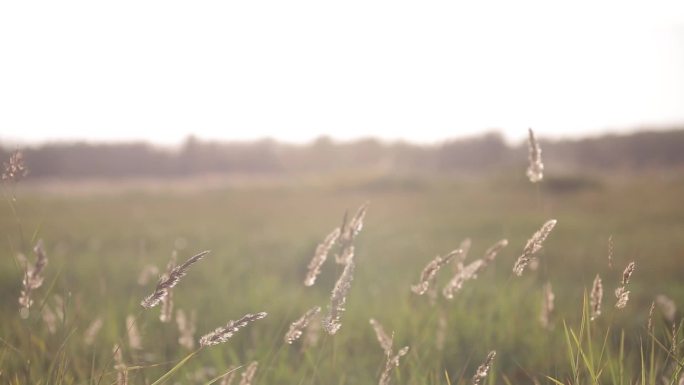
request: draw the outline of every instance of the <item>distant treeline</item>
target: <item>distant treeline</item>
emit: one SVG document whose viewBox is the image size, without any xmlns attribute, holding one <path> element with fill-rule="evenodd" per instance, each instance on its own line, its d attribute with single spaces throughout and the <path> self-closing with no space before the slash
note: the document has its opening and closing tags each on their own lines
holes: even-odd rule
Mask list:
<svg viewBox="0 0 684 385">
<path fill-rule="evenodd" d="M 438 145 L 419 145 L 401 142 L 387 143 L 372 139 L 366 139 L 341 143 L 323 137 L 307 145 L 284 144 L 269 139 L 245 143 L 202 141 L 189 137 L 179 149 L 170 150 L 143 143 L 117 144 L 67 143 L 49 144 L 21 149 L 32 178 L 56 177 L 72 178 L 177 177 L 205 174 L 280 174 L 323 173 L 352 170 L 373 170 L 392 173 L 450 173 L 477 174 L 501 171 L 519 167 L 527 161 L 527 143 L 509 147 L 499 133 L 487 133 L 476 137 L 447 141 Z M 619 172 L 678 169 L 684 166 L 684 129 L 657 132 L 646 131 L 628 135 L 614 135 L 578 140 L 545 141 L 541 132 L 542 157 L 547 167 L 562 172 L 582 173 Z M 14 147 L 1 146 L 0 154 L 5 161 Z"/>
</svg>

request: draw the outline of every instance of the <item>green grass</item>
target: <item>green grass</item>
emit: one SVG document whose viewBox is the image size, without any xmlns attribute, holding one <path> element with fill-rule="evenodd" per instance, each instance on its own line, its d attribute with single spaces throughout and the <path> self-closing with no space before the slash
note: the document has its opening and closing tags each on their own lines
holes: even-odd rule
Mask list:
<svg viewBox="0 0 684 385">
<path fill-rule="evenodd" d="M 367 319 L 373 317 L 395 334 L 395 345 L 412 347 L 393 377 L 395 384 L 454 384 L 468 382 L 490 349 L 498 352 L 488 383 L 525 383 L 588 383 L 653 384 L 671 373 L 675 356 L 666 354 L 671 345 L 671 329 L 656 312 L 656 328 L 652 339 L 645 327 L 651 300 L 662 292 L 681 304 L 684 299 L 681 258 L 684 253 L 684 178 L 647 175 L 632 178 L 590 178 L 577 189 L 539 188 L 519 178 L 464 179 L 382 178 L 342 178 L 189 189 L 170 189 L 81 192 L 76 189 L 50 193 L 31 187 L 16 190 L 17 201 L 0 205 L 0 382 L 12 384 L 95 384 L 103 371 L 102 385 L 115 382 L 111 348 L 126 336 L 125 316 L 140 313 L 139 301 L 153 290 L 153 283 L 141 288 L 137 283 L 138 272 L 149 262 L 163 268 L 175 248 L 181 260 L 207 248 L 213 252 L 191 270 L 174 291 L 176 308 L 198 310 L 197 337 L 248 312 L 268 311 L 268 317 L 247 327 L 227 343 L 201 350 L 171 374 L 169 383 L 205 383 L 234 366 L 260 361 L 255 384 L 376 384 L 385 359 Z M 339 224 L 345 210 L 354 210 L 365 201 L 371 202 L 365 225 L 356 242 L 356 271 L 340 331 L 334 336 L 321 336 L 319 345 L 306 351 L 282 342 L 289 323 L 315 304 L 324 308 L 341 268 L 328 260 L 315 286 L 303 287 L 306 267 L 317 243 Z M 467 236 L 473 241 L 469 259 L 479 257 L 491 244 L 506 237 L 511 243 L 476 281 L 469 281 L 451 302 L 441 298 L 435 306 L 408 290 L 430 258 L 454 249 Z M 123 344 L 132 384 L 154 383 L 191 352 L 178 345 L 176 325 L 159 323 L 157 309 L 143 311 L 138 321 L 143 337 L 143 351 L 132 351 Z M 34 293 L 36 304 L 29 320 L 20 319 L 17 305 L 22 275 L 15 258 L 17 251 L 28 255 L 37 238 L 43 238 L 50 258 L 44 285 Z M 559 221 L 540 254 L 540 268 L 517 279 L 510 270 L 529 236 L 551 217 Z M 583 299 L 597 273 L 604 277 L 604 315 L 592 323 L 587 320 Z M 630 285 L 631 299 L 625 311 L 613 311 L 613 292 L 628 261 L 636 260 L 637 268 Z M 65 298 L 66 320 L 50 335 L 36 310 L 45 301 L 53 307 L 55 293 Z M 552 331 L 543 330 L 538 323 L 543 283 L 550 280 L 557 298 Z M 93 346 L 83 344 L 83 332 L 98 315 L 105 323 Z M 449 319 L 445 350 L 434 347 L 440 311 Z M 607 238 L 614 235 L 616 268 L 607 267 Z M 212 368 L 202 381 L 195 375 L 205 368 Z M 439 287 L 450 277 L 442 271 Z"/>
</svg>

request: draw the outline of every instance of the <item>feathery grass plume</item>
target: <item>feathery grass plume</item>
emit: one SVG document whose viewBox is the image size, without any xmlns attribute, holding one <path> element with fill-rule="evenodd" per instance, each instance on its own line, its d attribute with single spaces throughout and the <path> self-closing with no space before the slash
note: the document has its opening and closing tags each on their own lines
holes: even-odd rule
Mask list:
<svg viewBox="0 0 684 385">
<path fill-rule="evenodd" d="M 97 336 L 103 325 L 102 317 L 98 316 L 95 320 L 93 320 L 84 333 L 84 341 L 85 345 L 89 346 L 93 344 Z"/>
<path fill-rule="evenodd" d="M 496 355 L 496 351 L 490 351 L 485 360 L 478 368 L 476 373 L 472 379 L 472 384 L 477 385 L 486 378 Z"/>
<path fill-rule="evenodd" d="M 126 365 L 123 360 L 122 350 L 119 345 L 114 345 L 113 351 L 115 364 L 114 368 L 117 372 L 117 380 L 116 385 L 128 385 L 128 370 Z"/>
<path fill-rule="evenodd" d="M 291 323 L 289 329 L 284 338 L 285 342 L 291 344 L 302 336 L 304 330 L 315 316 L 318 315 L 321 310 L 321 306 L 317 306 L 310 309 L 303 315 L 297 320 Z"/>
<path fill-rule="evenodd" d="M 226 373 L 223 377 L 221 382 L 220 385 L 232 385 L 232 384 L 237 372 L 236 371 L 238 367 L 233 365 L 234 366 L 230 366 Z"/>
<path fill-rule="evenodd" d="M 654 301 L 652 301 L 651 305 L 650 305 L 648 317 L 647 327 L 647 331 L 651 333 L 653 332 L 653 318 L 656 302 Z"/>
<path fill-rule="evenodd" d="M 365 218 L 369 204 L 368 202 L 367 202 L 360 206 L 355 215 L 351 219 L 347 221 L 347 216 L 346 212 L 343 220 L 343 224 L 340 229 L 340 243 L 345 246 L 353 241 L 353 240 L 363 228 L 363 222 Z"/>
<path fill-rule="evenodd" d="M 674 301 L 668 297 L 662 294 L 656 296 L 655 302 L 658 306 L 663 314 L 664 318 L 670 323 L 673 323 L 675 320 L 676 310 L 676 306 Z"/>
<path fill-rule="evenodd" d="M 47 264 L 48 260 L 46 253 L 45 253 L 42 239 L 37 242 L 37 243 L 33 249 L 33 251 L 37 258 L 35 263 L 32 267 L 23 255 L 17 256 L 24 269 L 24 274 L 20 296 L 18 301 L 20 306 L 20 315 L 23 319 L 28 318 L 30 308 L 33 303 L 31 296 L 32 291 L 42 286 L 44 279 L 42 273 Z"/>
<path fill-rule="evenodd" d="M 326 260 L 331 249 L 337 241 L 340 235 L 340 228 L 335 228 L 331 233 L 327 235 L 323 241 L 317 246 L 313 257 L 308 266 L 307 274 L 304 282 L 305 286 L 311 286 L 314 284 L 317 277 L 320 273 L 322 266 Z"/>
<path fill-rule="evenodd" d="M 451 252 L 445 257 L 437 256 L 427 264 L 421 273 L 419 283 L 411 286 L 411 290 L 415 293 L 419 295 L 425 294 L 433 283 L 439 270 L 444 266 L 450 263 L 455 258 L 459 257 L 464 252 L 460 249 L 456 249 Z"/>
<path fill-rule="evenodd" d="M 386 360 L 384 369 L 380 377 L 379 381 L 379 385 L 389 385 L 391 377 L 390 377 L 392 369 L 399 366 L 399 359 L 408 353 L 410 347 L 406 346 L 397 352 L 397 354 L 393 356 L 391 354 L 386 356 Z"/>
<path fill-rule="evenodd" d="M 486 250 L 482 259 L 485 265 L 493 262 L 500 251 L 508 245 L 508 239 L 501 239 L 493 245 Z"/>
<path fill-rule="evenodd" d="M 161 322 L 166 323 L 171 322 L 173 315 L 173 291 L 169 289 L 168 295 L 162 298 L 161 301 L 160 315 L 159 318 Z M 174 249 L 174 251 L 171 258 L 166 267 L 166 271 L 160 278 L 160 280 L 164 280 L 168 279 L 171 273 L 176 266 L 177 258 L 177 253 Z"/>
<path fill-rule="evenodd" d="M 251 385 L 255 374 L 258 367 L 258 362 L 256 361 L 252 361 L 248 366 L 242 374 L 241 379 L 239 385 Z"/>
<path fill-rule="evenodd" d="M 629 282 L 630 279 L 632 275 L 635 270 L 635 263 L 636 262 L 632 261 L 627 266 L 623 272 L 623 274 L 621 284 L 622 286 L 626 286 Z"/>
<path fill-rule="evenodd" d="M 369 322 L 372 326 L 375 332 L 377 340 L 387 356 L 391 355 L 392 349 L 392 337 L 388 336 L 381 324 L 373 318 L 370 318 Z"/>
<path fill-rule="evenodd" d="M 464 283 L 468 280 L 477 278 L 477 274 L 484 265 L 483 260 L 479 259 L 472 262 L 465 267 L 452 278 L 443 289 L 442 293 L 445 298 L 449 299 L 453 299 L 454 293 L 459 291 L 462 287 Z"/>
<path fill-rule="evenodd" d="M 614 250 L 613 237 L 611 234 L 608 238 L 608 265 L 611 270 L 613 267 L 613 256 Z"/>
<path fill-rule="evenodd" d="M 328 313 L 322 322 L 324 328 L 328 334 L 333 335 L 338 331 L 341 326 L 340 318 L 345 309 L 346 297 L 348 292 L 351 287 L 351 283 L 353 279 L 353 274 L 355 266 L 354 260 L 350 259 L 347 263 L 342 273 L 338 279 L 331 294 L 330 303 L 328 306 Z"/>
<path fill-rule="evenodd" d="M 557 222 L 554 218 L 546 222 L 527 242 L 522 254 L 517 260 L 514 266 L 513 271 L 517 276 L 521 276 L 525 268 L 530 261 L 533 255 L 541 249 L 543 243 L 553 229 Z"/>
<path fill-rule="evenodd" d="M 142 339 L 136 323 L 136 318 L 132 315 L 128 315 L 126 318 L 126 322 L 128 341 L 129 347 L 134 350 L 142 350 Z"/>
<path fill-rule="evenodd" d="M 184 263 L 172 269 L 167 275 L 162 277 L 157 284 L 154 292 L 147 297 L 141 302 L 141 306 L 145 308 L 150 308 L 158 305 L 164 298 L 168 296 L 170 290 L 177 285 L 181 278 L 186 275 L 190 266 L 203 258 L 210 251 L 204 251 L 190 258 Z"/>
<path fill-rule="evenodd" d="M 554 309 L 554 304 L 555 296 L 552 289 L 550 282 L 548 282 L 543 285 L 543 295 L 541 311 L 539 320 L 543 328 L 547 329 L 551 329 L 550 317 Z"/>
<path fill-rule="evenodd" d="M 443 310 L 439 312 L 439 316 L 437 322 L 436 336 L 435 341 L 437 351 L 443 351 L 445 344 L 447 335 L 448 321 L 445 313 Z"/>
<path fill-rule="evenodd" d="M 601 315 L 601 307 L 603 295 L 603 288 L 601 279 L 599 275 L 597 274 L 594 280 L 590 296 L 590 301 L 591 313 L 590 320 L 593 321 Z"/>
<path fill-rule="evenodd" d="M 544 168 L 541 157 L 541 149 L 538 142 L 535 137 L 533 130 L 530 127 L 528 130 L 528 152 L 529 150 L 528 158 L 529 164 L 527 169 L 526 174 L 531 183 L 536 183 L 543 179 L 543 170 Z"/>
<path fill-rule="evenodd" d="M 5 181 L 17 182 L 24 178 L 28 173 L 28 169 L 25 165 L 22 151 L 14 151 L 10 156 L 8 161 L 3 163 L 3 167 L 2 180 Z"/>
<path fill-rule="evenodd" d="M 626 290 L 626 287 L 629 283 L 629 281 L 635 269 L 635 262 L 630 262 L 624 271 L 622 277 L 621 286 L 615 290 L 615 294 L 617 301 L 615 307 L 618 309 L 624 309 L 629 301 L 629 297 L 630 291 Z"/>
<path fill-rule="evenodd" d="M 341 251 L 334 256 L 337 264 L 346 265 L 348 259 L 352 258 L 354 250 L 353 249 L 352 243 L 363 227 L 363 221 L 365 217 L 369 203 L 367 201 L 359 208 L 354 216 L 349 221 L 347 218 L 347 213 L 345 212 L 342 225 L 340 228 L 339 244 L 341 245 Z"/>
<path fill-rule="evenodd" d="M 194 349 L 194 335 L 196 331 L 196 325 L 197 313 L 195 310 L 191 310 L 189 318 L 186 314 L 182 309 L 178 309 L 176 313 L 176 322 L 178 327 L 179 333 L 178 344 L 189 350 Z"/>
<path fill-rule="evenodd" d="M 261 313 L 247 314 L 236 321 L 231 320 L 224 326 L 218 327 L 213 331 L 201 337 L 199 341 L 201 347 L 211 346 L 226 342 L 229 339 L 238 331 L 246 326 L 250 323 L 268 316 L 266 312 L 259 312 Z"/>
<path fill-rule="evenodd" d="M 471 238 L 466 238 L 459 244 L 459 249 L 463 252 L 455 258 L 452 263 L 453 273 L 456 274 L 462 270 L 464 266 L 464 262 L 467 257 L 471 247 L 472 243 Z"/>
<path fill-rule="evenodd" d="M 143 286 L 147 285 L 151 279 L 159 275 L 159 268 L 154 265 L 148 264 L 143 267 L 140 273 L 137 281 L 138 285 Z"/>
</svg>

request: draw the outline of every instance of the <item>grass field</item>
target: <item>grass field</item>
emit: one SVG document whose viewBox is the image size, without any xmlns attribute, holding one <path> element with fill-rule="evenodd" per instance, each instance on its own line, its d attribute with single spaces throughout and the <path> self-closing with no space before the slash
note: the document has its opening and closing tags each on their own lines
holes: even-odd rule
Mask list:
<svg viewBox="0 0 684 385">
<path fill-rule="evenodd" d="M 498 352 L 486 383 L 552 383 L 547 375 L 565 383 L 659 383 L 675 383 L 683 356 L 672 345 L 672 327 L 656 308 L 654 339 L 646 328 L 650 305 L 657 294 L 665 294 L 680 305 L 684 299 L 684 204 L 684 177 L 653 175 L 626 177 L 552 178 L 534 186 L 521 177 L 464 178 L 374 177 L 335 177 L 266 183 L 215 184 L 182 189 L 161 184 L 154 188 L 94 188 L 85 193 L 77 186 L 49 190 L 33 186 L 4 187 L 8 198 L 0 207 L 0 384 L 111 384 L 117 382 L 111 351 L 120 342 L 131 384 L 151 384 L 192 351 L 179 346 L 176 322 L 160 323 L 158 308 L 143 311 L 138 303 L 154 289 L 155 281 L 139 286 L 137 278 L 147 263 L 164 269 L 174 249 L 180 261 L 203 250 L 212 250 L 174 289 L 175 309 L 197 310 L 197 338 L 244 313 L 268 312 L 268 317 L 251 324 L 226 343 L 202 349 L 171 376 L 169 383 L 204 384 L 232 366 L 260 362 L 253 384 L 376 384 L 386 360 L 368 320 L 373 317 L 394 333 L 395 349 L 407 345 L 411 348 L 392 375 L 393 384 L 467 384 L 490 350 Z M 363 202 L 370 202 L 364 228 L 356 239 L 356 269 L 340 331 L 334 336 L 321 335 L 317 345 L 303 349 L 301 341 L 289 346 L 282 341 L 289 324 L 314 305 L 325 308 L 342 267 L 328 259 L 315 286 L 305 288 L 302 282 L 317 244 L 340 222 L 346 209 L 353 213 Z M 435 304 L 410 292 L 427 262 L 458 247 L 467 236 L 473 241 L 468 260 L 478 259 L 491 244 L 505 237 L 510 243 L 478 278 L 467 282 L 451 302 L 440 297 Z M 15 256 L 19 251 L 34 259 L 30 249 L 42 237 L 49 258 L 43 286 L 32 293 L 36 302 L 28 319 L 20 318 L 18 299 L 23 274 Z M 529 237 L 550 217 L 559 221 L 539 254 L 539 268 L 516 278 L 511 269 Z M 597 273 L 604 279 L 603 315 L 592 322 L 582 322 L 583 300 Z M 637 262 L 629 287 L 631 299 L 624 310 L 616 311 L 614 292 L 629 261 Z M 543 283 L 551 282 L 556 298 L 549 331 L 539 323 Z M 51 334 L 39 312 L 39 306 L 60 307 L 54 295 L 64 298 L 63 318 Z M 126 337 L 126 316 L 138 316 L 143 348 L 131 350 Z M 92 345 L 84 344 L 85 329 L 99 316 L 104 322 Z M 439 272 L 439 289 L 452 275 L 451 265 Z M 608 268 L 608 238 L 612 234 L 614 267 Z M 439 333 L 446 333 L 443 348 L 438 346 Z"/>
</svg>

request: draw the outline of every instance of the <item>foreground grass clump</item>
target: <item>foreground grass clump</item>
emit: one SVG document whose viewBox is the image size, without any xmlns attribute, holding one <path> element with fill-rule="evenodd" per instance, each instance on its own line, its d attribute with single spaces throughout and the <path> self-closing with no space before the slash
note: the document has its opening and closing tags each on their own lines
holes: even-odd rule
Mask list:
<svg viewBox="0 0 684 385">
<path fill-rule="evenodd" d="M 0 382 L 12 384 L 112 384 L 126 377 L 129 384 L 176 383 L 204 384 L 224 374 L 256 384 L 377 384 L 392 359 L 406 346 L 410 347 L 384 378 L 395 384 L 446 384 L 471 383 L 492 350 L 497 354 L 482 383 L 644 384 L 677 383 L 681 366 L 679 305 L 684 296 L 680 274 L 684 240 L 684 208 L 680 205 L 684 179 L 643 176 L 636 179 L 605 178 L 587 188 L 559 193 L 509 178 L 458 180 L 415 179 L 409 184 L 381 184 L 376 180 L 354 179 L 241 186 L 178 192 L 139 189 L 115 193 L 64 194 L 26 185 L 13 190 L 0 210 L 0 297 Z M 354 270 L 337 333 L 330 335 L 322 330 L 321 319 L 328 315 L 330 295 L 346 265 L 335 260 L 344 247 L 333 247 L 310 288 L 303 284 L 318 245 L 340 224 L 344 212 L 370 201 L 362 232 L 353 239 Z M 162 323 L 160 306 L 144 311 L 139 303 L 152 292 L 174 253 L 180 262 L 208 248 L 213 252 L 194 266 L 172 291 L 173 308 Z M 20 314 L 24 267 L 19 252 L 35 265 L 33 248 L 41 237 L 49 262 L 42 270 L 43 284 L 30 291 L 31 304 L 26 320 Z M 199 349 L 199 338 L 229 320 L 264 310 L 269 316 L 242 329 L 223 344 Z M 459 248 L 466 237 L 472 240 L 469 250 L 442 267 L 421 297 L 410 291 L 426 264 L 436 256 Z M 531 237 L 549 217 L 559 220 L 520 278 L 511 270 Z M 476 278 L 463 279 L 449 301 L 442 293 L 444 286 L 504 238 L 508 242 L 486 269 L 474 268 Z M 321 310 L 291 345 L 284 340 L 292 322 L 319 305 Z M 625 289 L 631 293 L 624 309 L 617 309 L 615 290 L 623 286 L 623 269 L 634 260 L 637 267 Z M 592 319 L 591 290 L 598 273 L 603 287 L 601 314 Z M 394 347 L 388 356 L 369 320 L 382 324 Z M 141 286 L 138 279 L 149 264 L 158 271 Z M 608 239 L 612 235 L 613 248 L 609 267 Z M 140 344 L 131 343 L 131 333 L 135 328 Z M 651 303 L 660 297 L 650 317 Z"/>
</svg>

